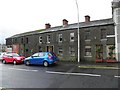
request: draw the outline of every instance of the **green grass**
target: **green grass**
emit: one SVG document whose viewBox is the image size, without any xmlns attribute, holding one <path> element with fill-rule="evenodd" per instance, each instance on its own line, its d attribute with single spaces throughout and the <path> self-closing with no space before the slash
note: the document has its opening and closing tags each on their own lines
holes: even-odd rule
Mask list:
<svg viewBox="0 0 120 90">
<path fill-rule="evenodd" d="M 37 32 L 41 32 L 45 30 L 46 29 L 39 29 L 41 30 L 36 30 Z"/>
<path fill-rule="evenodd" d="M 120 69 L 120 68 L 111 66 L 99 66 L 93 65 L 95 66 L 90 65 L 92 66 L 89 65 L 87 66 L 77 66 L 80 68 L 92 68 L 105 69 Z"/>
</svg>

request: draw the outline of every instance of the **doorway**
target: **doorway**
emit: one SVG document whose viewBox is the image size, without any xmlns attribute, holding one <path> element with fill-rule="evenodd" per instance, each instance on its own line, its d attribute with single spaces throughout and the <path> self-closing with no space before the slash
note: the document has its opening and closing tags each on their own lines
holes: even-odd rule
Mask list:
<svg viewBox="0 0 120 90">
<path fill-rule="evenodd" d="M 53 46 L 47 46 L 47 52 L 53 52 L 54 50 L 53 51 Z"/>
<path fill-rule="evenodd" d="M 96 58 L 99 59 L 103 59 L 103 45 L 96 45 Z"/>
</svg>

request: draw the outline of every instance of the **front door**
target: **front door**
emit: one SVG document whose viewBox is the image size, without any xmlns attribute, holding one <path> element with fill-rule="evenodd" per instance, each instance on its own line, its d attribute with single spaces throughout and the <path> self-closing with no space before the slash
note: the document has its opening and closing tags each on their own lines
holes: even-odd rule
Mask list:
<svg viewBox="0 0 120 90">
<path fill-rule="evenodd" d="M 96 45 L 96 59 L 103 59 L 103 45 Z"/>
<path fill-rule="evenodd" d="M 53 52 L 53 46 L 47 46 L 47 52 Z"/>
</svg>

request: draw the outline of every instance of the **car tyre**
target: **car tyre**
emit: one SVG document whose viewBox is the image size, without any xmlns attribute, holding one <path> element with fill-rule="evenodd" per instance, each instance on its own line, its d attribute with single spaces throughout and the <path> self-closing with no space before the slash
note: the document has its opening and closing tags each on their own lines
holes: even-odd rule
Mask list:
<svg viewBox="0 0 120 90">
<path fill-rule="evenodd" d="M 25 64 L 28 66 L 30 65 L 30 62 L 28 61 L 27 60 Z"/>
<path fill-rule="evenodd" d="M 6 61 L 4 60 L 1 62 L 4 64 L 6 64 Z"/>
<path fill-rule="evenodd" d="M 15 65 L 18 63 L 14 60 L 13 63 Z"/>
<path fill-rule="evenodd" d="M 49 66 L 49 63 L 46 61 L 44 61 L 43 64 L 46 68 L 47 67 Z"/>
</svg>

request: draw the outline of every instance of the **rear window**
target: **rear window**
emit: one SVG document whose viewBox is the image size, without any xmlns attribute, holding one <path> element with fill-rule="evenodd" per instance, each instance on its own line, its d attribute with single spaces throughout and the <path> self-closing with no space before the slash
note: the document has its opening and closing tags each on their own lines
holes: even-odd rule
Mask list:
<svg viewBox="0 0 120 90">
<path fill-rule="evenodd" d="M 56 54 L 52 52 L 50 54 L 54 56 L 56 56 Z"/>
</svg>

